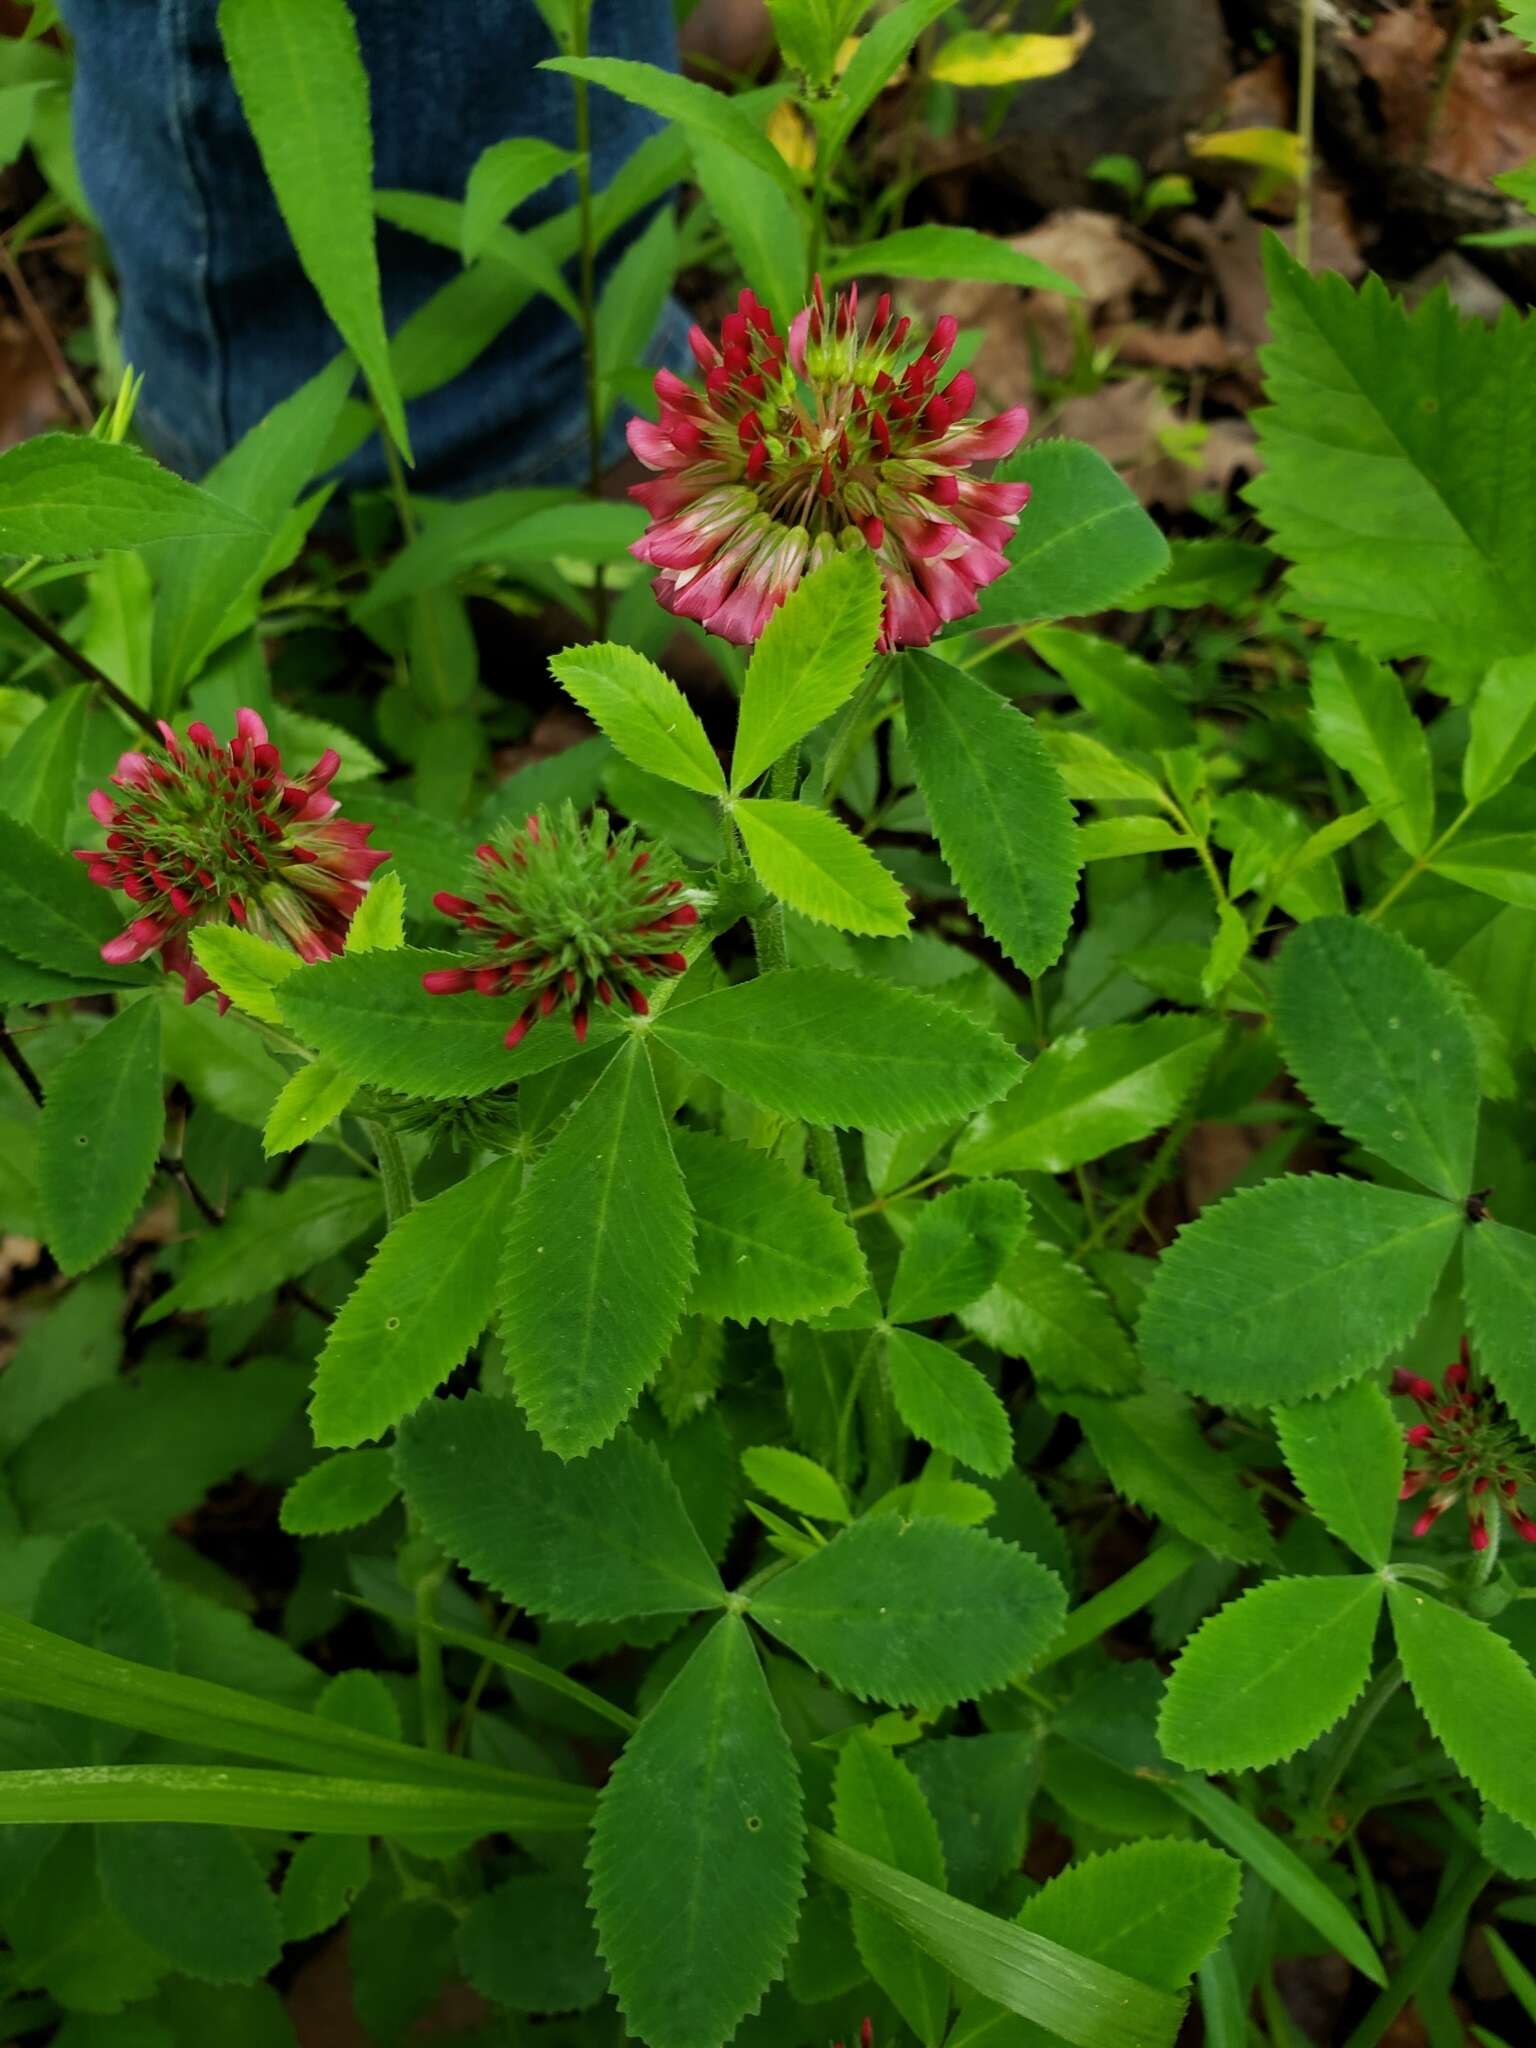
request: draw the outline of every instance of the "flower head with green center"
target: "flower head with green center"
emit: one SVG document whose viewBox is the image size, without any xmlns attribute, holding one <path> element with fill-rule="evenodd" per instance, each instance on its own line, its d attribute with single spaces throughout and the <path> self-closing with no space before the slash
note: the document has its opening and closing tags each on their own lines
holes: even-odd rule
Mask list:
<svg viewBox="0 0 1536 2048">
<path fill-rule="evenodd" d="M 376 867 L 390 856 L 365 846 L 372 825 L 342 821 L 328 787 L 341 761 L 329 748 L 306 774 L 288 775 L 259 715 L 241 708 L 234 738 L 224 747 L 200 720 L 188 726 L 185 745 L 162 720 L 163 747 L 123 753 L 110 780 L 118 793 L 93 790 L 88 807 L 107 832 L 105 847 L 76 852 L 100 886 L 122 890 L 140 910 L 121 935 L 101 947 L 102 957 L 115 965 L 137 961 L 157 950 L 166 968 L 183 976 L 188 1003 L 215 987 L 190 950 L 189 934 L 198 924 L 234 922 L 315 962 L 342 952 L 347 929 Z"/>
<path fill-rule="evenodd" d="M 475 897 L 439 892 L 434 905 L 472 934 L 483 957 L 475 964 L 430 971 L 422 983 L 429 994 L 515 997 L 520 1010 L 506 1032 L 506 1045 L 514 1049 L 538 1020 L 565 1006 L 578 1041 L 585 1041 L 592 1004 L 623 1002 L 639 1017 L 649 1012 L 644 983 L 684 972 L 689 962 L 676 946 L 681 935 L 695 924 L 709 893 L 691 888 L 669 854 L 640 844 L 632 826 L 614 835 L 601 811 L 585 826 L 569 802 L 553 820 L 542 808 L 519 828 L 506 828 L 476 851 Z"/>
<path fill-rule="evenodd" d="M 1009 568 L 1003 552 L 1029 495 L 1028 484 L 975 479 L 969 465 L 1011 454 L 1028 426 L 1021 405 L 981 422 L 967 419 L 977 387 L 968 371 L 939 384 L 958 332 L 954 316 L 944 315 L 921 347 L 883 293 L 868 324 L 860 325 L 856 285 L 827 304 L 818 279 L 811 303 L 791 324 L 787 345 L 749 289 L 723 323 L 718 345 L 696 326 L 689 339 L 705 379 L 702 392 L 665 369 L 654 379 L 661 419 L 629 423 L 630 447 L 659 478 L 630 490 L 652 515 L 652 525 L 630 551 L 658 568 L 654 591 L 664 608 L 740 645 L 757 641 L 774 609 L 808 572 L 841 549 L 868 546 L 876 555 L 885 588 L 881 648 L 928 645 L 944 623 L 978 610 L 977 591 Z"/>
<path fill-rule="evenodd" d="M 1473 1551 L 1486 1551 L 1491 1541 L 1487 1512 L 1490 1506 L 1502 1509 L 1522 1539 L 1536 1544 L 1536 1521 L 1523 1505 L 1527 1490 L 1536 1485 L 1536 1455 L 1487 1384 L 1474 1385 L 1467 1343 L 1463 1340 L 1459 1359 L 1445 1370 L 1441 1389 L 1426 1377 L 1400 1370 L 1392 1390 L 1415 1401 L 1424 1419 L 1404 1431 L 1411 1459 L 1401 1494 L 1405 1500 L 1433 1487 L 1428 1503 L 1413 1525 L 1413 1535 L 1424 1536 L 1442 1514 L 1458 1500 L 1465 1502 Z"/>
</svg>

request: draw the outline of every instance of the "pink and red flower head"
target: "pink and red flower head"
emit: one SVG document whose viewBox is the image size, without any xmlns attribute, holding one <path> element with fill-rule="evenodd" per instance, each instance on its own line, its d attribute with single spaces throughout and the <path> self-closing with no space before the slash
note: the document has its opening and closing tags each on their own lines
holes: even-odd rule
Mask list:
<svg viewBox="0 0 1536 2048">
<path fill-rule="evenodd" d="M 505 1035 L 508 1048 L 514 1049 L 540 1019 L 563 1007 L 579 1042 L 585 1042 L 592 1004 L 625 1006 L 639 1017 L 649 1012 L 645 983 L 685 972 L 689 960 L 677 949 L 697 922 L 703 893 L 689 888 L 666 854 L 640 845 L 632 827 L 612 838 L 603 812 L 584 826 L 569 803 L 554 820 L 543 809 L 476 850 L 475 896 L 438 892 L 434 905 L 473 936 L 473 948 L 465 964 L 434 970 L 421 978 L 428 994 L 512 997 L 519 1008 Z"/>
<path fill-rule="evenodd" d="M 1011 454 L 1028 426 L 1023 406 L 978 423 L 968 418 L 977 387 L 967 371 L 940 382 L 958 330 L 953 316 L 943 315 L 921 347 L 883 293 L 867 326 L 859 324 L 856 285 L 827 304 L 818 278 L 811 303 L 794 319 L 786 345 L 767 310 L 745 289 L 714 343 L 696 326 L 689 339 L 704 378 L 702 391 L 665 369 L 654 378 L 660 421 L 632 420 L 627 431 L 633 453 L 659 477 L 630 489 L 653 521 L 631 552 L 658 569 L 654 589 L 663 607 L 741 645 L 755 643 L 773 611 L 807 573 L 841 549 L 868 546 L 881 566 L 885 597 L 881 648 L 928 645 L 944 624 L 978 609 L 976 592 L 1008 569 L 1004 550 L 1030 493 L 1027 484 L 979 480 L 965 473 L 971 464 Z"/>
<path fill-rule="evenodd" d="M 1502 1510 L 1521 1539 L 1536 1544 L 1536 1521 L 1524 1506 L 1525 1491 L 1536 1483 L 1536 1457 L 1487 1385 L 1475 1386 L 1467 1343 L 1463 1338 L 1459 1358 L 1445 1370 L 1440 1388 L 1429 1378 L 1402 1370 L 1394 1376 L 1393 1392 L 1416 1402 L 1422 1418 L 1404 1431 L 1411 1462 L 1401 1491 L 1404 1501 L 1431 1487 L 1430 1500 L 1413 1524 L 1414 1536 L 1426 1535 L 1441 1515 L 1459 1500 L 1465 1502 L 1472 1550 L 1485 1551 L 1492 1541 L 1488 1510 Z"/>
<path fill-rule="evenodd" d="M 200 924 L 233 922 L 314 962 L 338 953 L 374 869 L 389 856 L 365 846 L 371 825 L 342 821 L 328 787 L 341 762 L 330 748 L 305 775 L 289 776 L 260 716 L 241 708 L 232 740 L 223 747 L 200 720 L 189 725 L 184 743 L 161 721 L 162 747 L 124 752 L 111 779 L 115 793 L 93 790 L 88 807 L 108 832 L 104 850 L 77 850 L 95 883 L 123 891 L 138 911 L 122 934 L 102 947 L 102 958 L 114 964 L 134 963 L 157 951 L 167 969 L 183 976 L 188 1003 L 215 987 L 191 951 L 188 934 Z"/>
</svg>

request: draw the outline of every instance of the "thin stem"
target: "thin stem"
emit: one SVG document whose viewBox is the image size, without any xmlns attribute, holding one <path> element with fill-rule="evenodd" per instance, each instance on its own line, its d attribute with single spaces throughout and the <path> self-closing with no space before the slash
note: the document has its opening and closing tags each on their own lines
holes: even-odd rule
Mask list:
<svg viewBox="0 0 1536 2048">
<path fill-rule="evenodd" d="M 1436 1904 L 1392 1981 L 1382 1990 L 1344 2048 L 1375 2048 L 1431 1970 L 1447 1940 L 1459 1932 L 1478 1897 L 1496 1874 L 1492 1864 L 1471 1853 L 1450 1866 Z"/>
<path fill-rule="evenodd" d="M 1447 40 L 1438 65 L 1431 102 L 1416 154 L 1416 160 L 1421 165 L 1426 162 L 1444 114 L 1455 72 L 1463 47 L 1477 20 L 1485 10 L 1481 0 L 1460 0 L 1457 16 Z"/>
<path fill-rule="evenodd" d="M 88 431 L 95 425 L 95 413 L 85 396 L 47 319 L 31 290 L 15 257 L 5 241 L 0 238 L 0 264 L 26 323 L 46 356 L 55 381 L 81 426 Z"/>
<path fill-rule="evenodd" d="M 849 1195 L 836 1133 L 830 1129 L 812 1125 L 809 1129 L 809 1141 L 811 1158 L 822 1189 L 846 1216 L 849 1208 Z"/>
<path fill-rule="evenodd" d="M 41 1082 L 8 1030 L 0 1023 L 0 1055 L 10 1067 L 39 1109 L 43 1108 L 45 1099 Z"/>
<path fill-rule="evenodd" d="M 602 496 L 602 408 L 596 315 L 596 253 L 591 184 L 591 138 L 589 88 L 585 78 L 572 80 L 576 137 L 579 235 L 578 282 L 588 434 L 588 495 L 596 500 Z M 594 622 L 598 639 L 604 638 L 607 630 L 608 598 L 603 566 L 597 564 L 593 580 Z M 573 55 L 584 59 L 588 53 L 590 6 L 585 0 L 573 10 Z"/>
<path fill-rule="evenodd" d="M 856 1220 L 897 1204 L 952 1176 L 952 1169 L 945 1167 L 917 1179 L 894 1191 L 863 1205 L 850 1213 L 850 1220 Z"/>
<path fill-rule="evenodd" d="M 60 634 L 48 620 L 11 590 L 0 584 L 0 607 L 58 656 L 82 679 L 97 686 L 116 707 L 158 745 L 162 739 L 154 719 L 107 675 Z"/>
<path fill-rule="evenodd" d="M 864 1377 L 877 1348 L 882 1333 L 877 1330 L 870 1333 L 850 1376 L 838 1417 L 836 1432 L 834 1469 L 839 1482 L 846 1486 L 848 1481 L 850 1440 L 853 1416 Z"/>
<path fill-rule="evenodd" d="M 1468 803 L 1424 853 L 1415 859 L 1380 900 L 1362 913 L 1366 922 L 1374 922 L 1430 867 L 1437 856 L 1463 828 L 1477 808 L 1476 803 Z"/>
<path fill-rule="evenodd" d="M 418 529 L 405 472 L 393 436 L 376 399 L 370 395 L 370 402 L 377 424 L 388 476 L 391 499 L 394 505 L 404 541 L 408 543 L 416 538 Z"/>
<path fill-rule="evenodd" d="M 1400 1659 L 1394 1657 L 1382 1669 L 1361 1696 L 1336 1740 L 1320 1781 L 1313 1794 L 1312 1803 L 1319 1814 L 1325 1813 L 1345 1772 L 1355 1757 L 1365 1736 L 1381 1712 L 1403 1682 L 1404 1674 Z"/>
<path fill-rule="evenodd" d="M 444 1676 L 441 1644 L 430 1628 L 422 1625 L 435 1620 L 436 1596 L 443 1577 L 443 1567 L 439 1564 L 416 1581 L 415 1592 L 416 1639 L 418 1663 L 418 1685 L 424 1747 L 442 1753 L 448 1749 L 448 1695 Z"/>
<path fill-rule="evenodd" d="M 997 637 L 981 643 L 955 665 L 963 671 L 974 669 L 993 656 L 1006 650 L 1026 639 L 1031 628 L 1026 624 L 1009 629 Z"/>
<path fill-rule="evenodd" d="M 1140 1562 L 1069 1614 L 1063 1632 L 1032 1668 L 1031 1677 L 1089 1644 L 1141 1609 L 1183 1575 L 1199 1560 L 1203 1553 L 1183 1538 L 1173 1538 L 1153 1550 Z"/>
<path fill-rule="evenodd" d="M 782 972 L 789 966 L 782 905 L 774 902 L 751 921 L 760 972 Z M 796 742 L 775 762 L 769 774 L 768 793 L 772 798 L 788 801 L 794 798 L 799 774 L 800 748 Z"/>
<path fill-rule="evenodd" d="M 1317 0 L 1302 0 L 1298 62 L 1297 124 L 1301 142 L 1301 155 L 1295 221 L 1296 260 L 1306 269 L 1310 270 L 1317 60 Z"/>
<path fill-rule="evenodd" d="M 367 1120 L 363 1126 L 374 1149 L 383 1190 L 387 1227 L 392 1227 L 415 1205 L 410 1169 L 398 1136 L 389 1125 L 380 1120 Z"/>
</svg>

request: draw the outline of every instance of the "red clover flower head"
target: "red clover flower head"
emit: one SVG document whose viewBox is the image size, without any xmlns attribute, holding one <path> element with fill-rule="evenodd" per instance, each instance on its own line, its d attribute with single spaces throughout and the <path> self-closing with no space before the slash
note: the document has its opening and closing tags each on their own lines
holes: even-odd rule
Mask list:
<svg viewBox="0 0 1536 2048">
<path fill-rule="evenodd" d="M 676 947 L 683 933 L 695 925 L 708 892 L 689 888 L 668 854 L 640 844 L 632 826 L 613 836 L 602 811 L 584 826 L 569 802 L 554 820 L 542 807 L 519 828 L 507 828 L 477 850 L 473 898 L 440 891 L 434 905 L 472 933 L 479 958 L 467 965 L 427 972 L 422 985 L 432 995 L 514 996 L 520 1007 L 505 1036 L 508 1049 L 515 1048 L 538 1021 L 564 1005 L 578 1041 L 585 1041 L 593 1000 L 607 1006 L 619 999 L 639 1017 L 649 1012 L 645 982 L 684 973 L 689 961 Z"/>
<path fill-rule="evenodd" d="M 339 953 L 374 869 L 390 856 L 365 846 L 372 825 L 342 821 L 328 787 L 341 762 L 330 748 L 305 775 L 289 776 L 260 716 L 244 707 L 237 712 L 235 737 L 223 747 L 201 720 L 188 725 L 185 743 L 161 720 L 162 746 L 124 752 L 110 780 L 116 793 L 95 789 L 88 800 L 92 815 L 108 829 L 104 850 L 78 849 L 94 883 L 124 892 L 139 911 L 121 935 L 101 947 L 102 957 L 113 964 L 134 963 L 157 951 L 166 968 L 182 976 L 188 1003 L 215 988 L 188 945 L 191 931 L 201 924 L 233 922 L 314 962 Z M 221 1014 L 229 1000 L 218 994 Z"/>
<path fill-rule="evenodd" d="M 786 343 L 749 289 L 723 322 L 718 345 L 696 326 L 689 340 L 705 379 L 702 392 L 666 369 L 655 376 L 660 422 L 630 421 L 630 449 L 659 479 L 631 487 L 653 522 L 630 552 L 658 568 L 654 590 L 663 607 L 739 645 L 755 643 L 775 608 L 807 573 L 841 550 L 866 546 L 876 554 L 885 588 L 881 649 L 928 645 L 943 624 L 978 610 L 977 592 L 1009 567 L 1003 552 L 1029 494 L 1028 484 L 977 480 L 967 468 L 1011 454 L 1029 424 L 1021 405 L 980 423 L 968 419 L 977 386 L 968 371 L 939 384 L 959 328 L 953 315 L 943 315 L 922 347 L 911 339 L 909 318 L 892 319 L 890 294 L 882 294 L 867 325 L 859 322 L 857 285 L 827 303 L 818 278 L 811 303 L 795 318 Z"/>
<path fill-rule="evenodd" d="M 1446 1369 L 1440 1389 L 1426 1377 L 1404 1371 L 1396 1373 L 1392 1391 L 1416 1402 L 1423 1418 L 1404 1432 L 1411 1457 L 1401 1496 L 1405 1501 L 1432 1487 L 1428 1503 L 1413 1525 L 1414 1536 L 1425 1536 L 1440 1516 L 1459 1499 L 1465 1503 L 1473 1551 L 1485 1551 L 1491 1542 L 1487 1508 L 1501 1507 L 1522 1539 L 1536 1544 L 1536 1521 L 1522 1504 L 1526 1488 L 1536 1485 L 1536 1457 L 1487 1384 L 1475 1386 L 1465 1339 L 1458 1360 Z"/>
</svg>

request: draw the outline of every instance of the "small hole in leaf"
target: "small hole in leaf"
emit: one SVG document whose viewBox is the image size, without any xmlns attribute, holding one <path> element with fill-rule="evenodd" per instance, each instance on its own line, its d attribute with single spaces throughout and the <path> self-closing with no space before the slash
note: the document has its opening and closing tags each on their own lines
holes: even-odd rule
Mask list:
<svg viewBox="0 0 1536 2048">
<path fill-rule="evenodd" d="M 84 1147 L 88 1146 L 90 1141 L 88 1134 L 77 1134 L 75 1141 L 78 1146 Z"/>
<path fill-rule="evenodd" d="M 755 1815 L 749 1815 L 746 1819 L 746 1825 L 748 1830 L 752 1832 L 759 1831 L 762 1825 L 761 1817 Z"/>
<path fill-rule="evenodd" d="M 400 1324 L 400 1320 L 398 1316 L 391 1316 L 386 1318 L 384 1326 L 386 1330 L 391 1331 L 397 1330 Z"/>
</svg>

